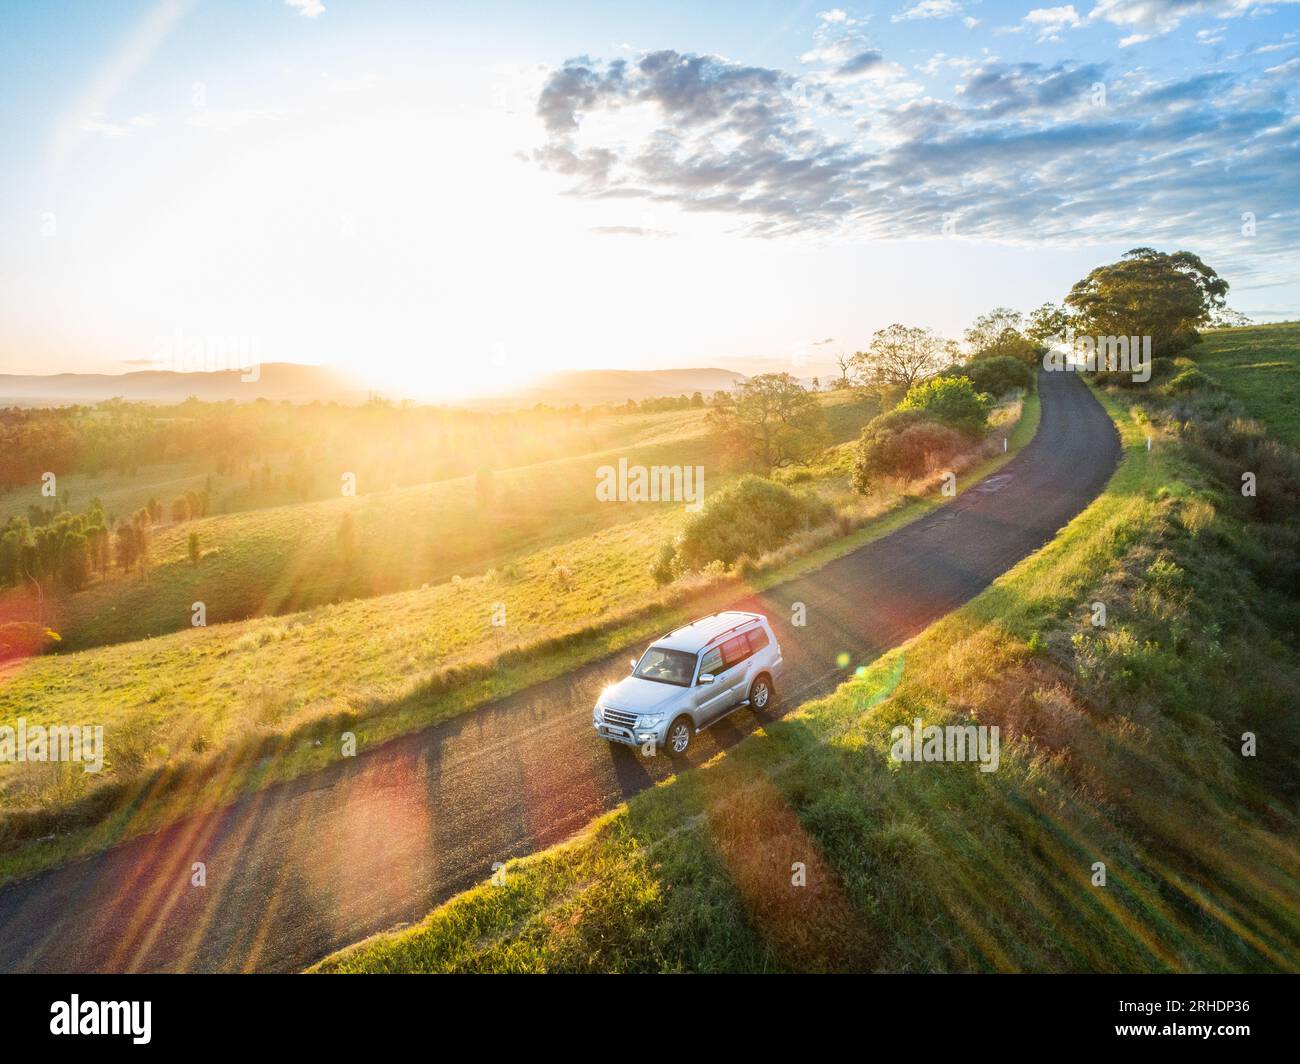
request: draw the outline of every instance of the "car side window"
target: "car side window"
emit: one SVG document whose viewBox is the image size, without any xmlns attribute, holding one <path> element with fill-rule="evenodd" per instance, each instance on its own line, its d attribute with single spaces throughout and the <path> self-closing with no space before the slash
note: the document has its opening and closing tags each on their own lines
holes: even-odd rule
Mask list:
<svg viewBox="0 0 1300 1064">
<path fill-rule="evenodd" d="M 770 641 L 765 631 L 760 627 L 752 630 L 747 634 L 751 653 L 756 653 L 768 646 Z"/>
<path fill-rule="evenodd" d="M 748 641 L 745 635 L 740 635 L 723 643 L 721 648 L 723 658 L 726 668 L 730 668 L 742 661 L 750 655 L 750 651 Z"/>
<path fill-rule="evenodd" d="M 700 675 L 710 674 L 716 675 L 723 671 L 723 660 L 720 648 L 712 648 L 704 653 L 700 668 Z"/>
</svg>

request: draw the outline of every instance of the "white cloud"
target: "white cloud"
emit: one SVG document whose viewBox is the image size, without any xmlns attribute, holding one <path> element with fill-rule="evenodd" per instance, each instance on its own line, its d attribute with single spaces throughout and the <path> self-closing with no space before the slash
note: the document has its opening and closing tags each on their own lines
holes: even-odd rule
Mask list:
<svg viewBox="0 0 1300 1064">
<path fill-rule="evenodd" d="M 819 13 L 820 24 L 814 29 L 814 47 L 800 56 L 800 61 L 805 64 L 831 67 L 821 75 L 838 80 L 877 79 L 901 74 L 901 68 L 896 64 L 885 62 L 879 49 L 873 46 L 861 28 L 869 19 L 849 16 L 840 8 Z"/>
<path fill-rule="evenodd" d="M 1169 33 L 1190 17 L 1204 15 L 1226 20 L 1253 13 L 1265 13 L 1276 5 L 1300 3 L 1300 0 L 1100 0 L 1087 16 L 1089 22 L 1101 20 L 1123 28 L 1131 28 L 1136 31 L 1120 41 L 1121 48 L 1147 40 L 1154 36 Z"/>
<path fill-rule="evenodd" d="M 1072 4 L 1055 7 L 1034 9 L 1024 16 L 1018 29 L 1026 29 L 1036 32 L 1038 42 L 1059 41 L 1064 30 L 1076 28 L 1082 25 L 1083 21 Z"/>
<path fill-rule="evenodd" d="M 318 0 L 285 0 L 286 5 L 296 10 L 305 17 L 310 18 L 315 18 L 324 13 L 325 9 L 324 5 Z"/>
<path fill-rule="evenodd" d="M 572 182 L 569 193 L 595 201 L 638 200 L 734 219 L 739 231 L 764 238 L 803 234 L 938 236 L 945 218 L 957 213 L 968 238 L 1015 242 L 1184 241 L 1194 233 L 1207 254 L 1231 253 L 1236 246 L 1222 206 L 1249 190 L 1254 211 L 1273 220 L 1265 244 L 1251 248 L 1257 262 L 1290 264 L 1300 228 L 1289 155 L 1297 126 L 1286 87 L 1300 58 L 1263 74 L 1215 73 L 1166 82 L 1107 77 L 1106 63 L 983 62 L 965 71 L 957 91 L 946 100 L 927 96 L 900 103 L 873 84 L 867 93 L 818 73 L 802 77 L 710 56 L 666 51 L 648 54 L 635 64 L 608 64 L 581 57 L 552 72 L 536 103 L 546 136 L 533 161 Z M 633 139 L 624 127 L 630 107 L 649 106 L 652 122 Z M 805 104 L 815 95 L 837 125 L 821 129 Z M 1107 106 L 1095 106 L 1092 88 L 1110 80 Z M 854 132 L 846 138 L 840 123 L 851 116 Z M 956 62 L 939 54 L 926 67 Z"/>
<path fill-rule="evenodd" d="M 891 17 L 891 22 L 926 19 L 935 19 L 952 17 L 962 13 L 962 5 L 956 0 L 917 0 L 912 5 Z"/>
<path fill-rule="evenodd" d="M 1296 40 L 1297 34 L 1294 30 L 1283 34 L 1272 43 L 1257 45 L 1246 50 L 1245 55 L 1251 55 L 1269 53 L 1289 48 Z"/>
<path fill-rule="evenodd" d="M 968 70 L 978 65 L 981 61 L 975 58 L 958 56 L 950 56 L 943 53 L 936 53 L 923 64 L 919 64 L 914 68 L 930 77 L 945 67 L 963 71 Z"/>
</svg>

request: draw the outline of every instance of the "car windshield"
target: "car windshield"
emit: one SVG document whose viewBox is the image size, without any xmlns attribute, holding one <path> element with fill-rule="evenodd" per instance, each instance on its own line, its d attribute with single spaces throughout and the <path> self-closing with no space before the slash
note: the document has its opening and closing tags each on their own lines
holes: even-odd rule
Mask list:
<svg viewBox="0 0 1300 1064">
<path fill-rule="evenodd" d="M 696 655 L 687 652 L 657 647 L 650 647 L 640 660 L 633 675 L 638 678 L 685 687 L 690 685 L 693 677 Z"/>
</svg>

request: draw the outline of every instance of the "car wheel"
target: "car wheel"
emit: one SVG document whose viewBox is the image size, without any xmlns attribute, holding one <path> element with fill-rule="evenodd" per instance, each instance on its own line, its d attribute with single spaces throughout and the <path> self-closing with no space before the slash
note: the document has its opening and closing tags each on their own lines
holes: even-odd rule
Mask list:
<svg viewBox="0 0 1300 1064">
<path fill-rule="evenodd" d="M 666 748 L 669 753 L 675 756 L 685 755 L 690 743 L 692 728 L 690 718 L 683 716 L 676 719 L 669 728 L 666 739 Z"/>
<path fill-rule="evenodd" d="M 749 698 L 750 706 L 755 710 L 761 712 L 767 709 L 773 702 L 775 694 L 770 677 L 766 674 L 762 674 L 756 678 L 751 687 Z"/>
</svg>

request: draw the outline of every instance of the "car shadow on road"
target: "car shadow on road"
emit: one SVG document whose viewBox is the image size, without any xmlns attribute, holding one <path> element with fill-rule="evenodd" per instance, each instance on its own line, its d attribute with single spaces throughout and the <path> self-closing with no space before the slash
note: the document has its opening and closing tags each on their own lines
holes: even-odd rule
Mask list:
<svg viewBox="0 0 1300 1064">
<path fill-rule="evenodd" d="M 651 768 L 655 761 L 644 756 L 639 749 L 617 743 L 608 743 L 610 762 L 621 793 L 625 799 L 653 785 L 656 779 L 656 774 L 652 773 Z"/>
</svg>

